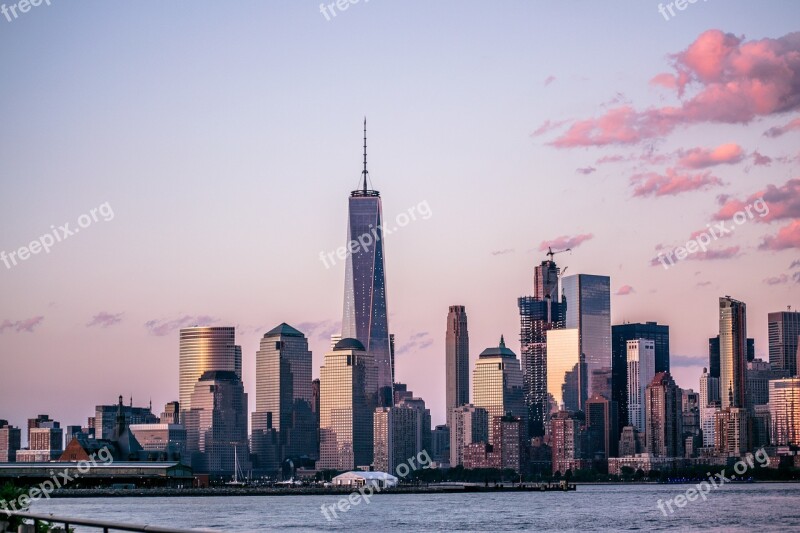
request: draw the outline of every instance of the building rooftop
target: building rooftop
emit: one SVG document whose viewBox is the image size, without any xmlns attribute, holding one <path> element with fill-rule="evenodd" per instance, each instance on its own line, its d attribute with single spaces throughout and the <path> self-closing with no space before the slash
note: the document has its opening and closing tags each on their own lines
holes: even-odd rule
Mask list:
<svg viewBox="0 0 800 533">
<path fill-rule="evenodd" d="M 362 343 L 359 340 L 351 338 L 345 338 L 336 343 L 334 347 L 334 351 L 353 350 L 362 351 L 366 351 L 366 349 Z"/>
<path fill-rule="evenodd" d="M 516 358 L 516 354 L 511 350 L 506 347 L 503 336 L 501 336 L 499 347 L 487 348 L 480 354 L 480 358 L 493 357 L 509 357 Z"/>
<path fill-rule="evenodd" d="M 264 337 L 280 336 L 297 337 L 304 337 L 305 335 L 301 332 L 285 323 L 281 323 L 280 325 L 276 327 L 264 334 Z"/>
</svg>

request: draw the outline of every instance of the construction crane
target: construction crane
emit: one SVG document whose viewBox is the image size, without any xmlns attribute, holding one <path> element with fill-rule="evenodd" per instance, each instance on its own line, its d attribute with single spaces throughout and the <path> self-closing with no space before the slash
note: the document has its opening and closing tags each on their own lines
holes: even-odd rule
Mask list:
<svg viewBox="0 0 800 533">
<path fill-rule="evenodd" d="M 554 252 L 553 252 L 551 247 L 548 247 L 548 253 L 546 254 L 550 259 L 548 260 L 553 261 L 553 257 L 558 254 L 566 252 L 571 252 L 571 248 L 567 248 L 567 249 Z"/>
</svg>

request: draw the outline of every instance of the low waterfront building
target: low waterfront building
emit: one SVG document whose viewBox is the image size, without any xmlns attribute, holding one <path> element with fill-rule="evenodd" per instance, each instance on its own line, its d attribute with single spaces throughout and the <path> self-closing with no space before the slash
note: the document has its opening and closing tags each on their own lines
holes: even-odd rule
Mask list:
<svg viewBox="0 0 800 533">
<path fill-rule="evenodd" d="M 96 464 L 80 462 L 64 462 L 55 464 L 18 464 L 0 464 L 0 486 L 8 482 L 18 486 L 34 486 L 53 478 L 54 472 L 62 480 L 62 475 L 66 473 L 66 479 L 71 479 L 64 487 L 68 489 L 106 487 L 119 484 L 132 485 L 137 488 L 154 487 L 191 487 L 193 478 L 191 467 L 177 462 L 112 462 L 104 463 L 97 459 Z"/>
<path fill-rule="evenodd" d="M 352 471 L 338 475 L 332 479 L 333 486 L 342 486 L 355 488 L 359 488 L 367 486 L 380 489 L 398 486 L 399 478 L 385 472 L 373 471 L 369 472 L 361 471 Z"/>
</svg>

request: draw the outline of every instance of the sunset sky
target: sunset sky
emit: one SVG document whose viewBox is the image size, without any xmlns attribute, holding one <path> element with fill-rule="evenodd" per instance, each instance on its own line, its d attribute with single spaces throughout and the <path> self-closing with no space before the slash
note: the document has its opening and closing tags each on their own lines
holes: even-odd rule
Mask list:
<svg viewBox="0 0 800 533">
<path fill-rule="evenodd" d="M 389 325 L 397 340 L 397 379 L 427 401 L 435 424 L 444 423 L 444 341 L 448 305 L 466 305 L 472 358 L 504 336 L 510 348 L 519 353 L 517 297 L 531 294 L 533 270 L 549 245 L 574 249 L 555 258 L 568 273 L 611 275 L 612 322 L 657 321 L 671 326 L 672 366 L 679 386 L 697 389 L 709 337 L 718 333 L 718 296 L 729 295 L 747 303 L 749 336 L 755 337 L 757 356 L 767 359 L 767 313 L 800 305 L 800 2 L 711 0 L 692 4 L 666 21 L 655 2 L 487 2 L 363 0 L 327 20 L 316 1 L 149 2 L 51 1 L 9 21 L 0 14 L 0 247 L 7 255 L 68 223 L 79 232 L 9 268 L 0 261 L 0 416 L 24 428 L 26 419 L 46 412 L 63 424 L 85 424 L 97 404 L 110 404 L 120 394 L 142 406 L 152 399 L 156 413 L 178 396 L 178 328 L 190 325 L 235 325 L 244 353 L 244 383 L 254 408 L 255 354 L 261 334 L 285 321 L 309 336 L 316 375 L 342 316 L 344 262 L 326 268 L 319 256 L 346 243 L 347 198 L 360 179 L 362 119 L 368 116 L 370 177 L 382 196 L 387 225 L 416 205 L 431 211 L 385 238 Z M 656 258 L 721 223 L 736 229 L 666 270 Z M 763 198 L 768 214 L 733 222 L 733 215 Z"/>
</svg>

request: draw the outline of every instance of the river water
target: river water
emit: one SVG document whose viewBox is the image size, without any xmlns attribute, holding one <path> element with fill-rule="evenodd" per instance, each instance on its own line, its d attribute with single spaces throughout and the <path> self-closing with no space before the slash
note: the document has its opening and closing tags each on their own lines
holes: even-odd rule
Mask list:
<svg viewBox="0 0 800 533">
<path fill-rule="evenodd" d="M 705 501 L 700 498 L 679 508 L 673 503 L 673 513 L 664 516 L 657 503 L 685 493 L 692 485 L 579 485 L 577 492 L 549 492 L 442 494 L 377 494 L 367 503 L 362 501 L 337 517 L 328 520 L 320 510 L 321 506 L 336 504 L 341 496 L 250 496 L 147 498 L 143 497 L 59 499 L 35 502 L 31 512 L 121 522 L 185 528 L 205 528 L 223 531 L 291 531 L 295 532 L 328 530 L 397 531 L 421 532 L 434 531 L 614 531 L 637 530 L 726 531 L 800 531 L 800 484 L 760 483 L 728 485 L 709 491 Z M 78 528 L 78 532 L 99 530 Z"/>
</svg>

